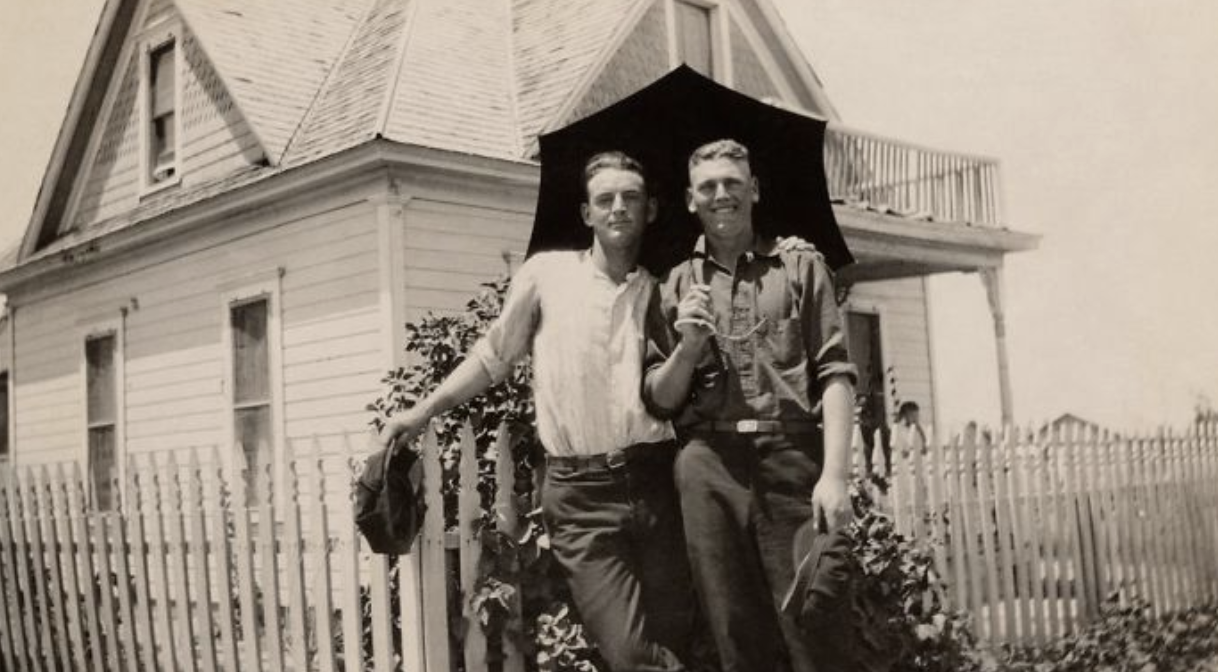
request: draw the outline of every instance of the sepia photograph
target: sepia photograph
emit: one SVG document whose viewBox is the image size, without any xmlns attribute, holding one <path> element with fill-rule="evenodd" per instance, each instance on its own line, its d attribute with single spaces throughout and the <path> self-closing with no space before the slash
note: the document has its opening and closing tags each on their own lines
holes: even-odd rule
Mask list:
<svg viewBox="0 0 1218 672">
<path fill-rule="evenodd" d="M 1218 672 L 1218 349 L 1218 225 L 1218 37 L 1218 5 L 1204 0 L 982 3 L 924 0 L 5 0 L 0 13 L 0 672 L 393 672 Z"/>
</svg>

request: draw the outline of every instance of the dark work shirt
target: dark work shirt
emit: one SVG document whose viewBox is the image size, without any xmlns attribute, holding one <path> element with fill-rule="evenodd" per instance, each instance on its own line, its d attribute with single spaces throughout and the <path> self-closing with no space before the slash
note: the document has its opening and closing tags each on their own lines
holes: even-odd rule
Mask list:
<svg viewBox="0 0 1218 672">
<path fill-rule="evenodd" d="M 708 284 L 716 320 L 716 335 L 706 349 L 694 375 L 689 402 L 675 423 L 682 426 L 706 419 L 730 420 L 747 419 L 817 420 L 821 384 L 837 374 L 857 379 L 856 367 L 848 361 L 841 315 L 836 304 L 832 275 L 820 253 L 811 252 L 779 252 L 772 241 L 759 241 L 756 251 L 742 255 L 733 272 L 710 257 L 701 236 L 690 260 L 672 269 L 662 281 L 658 306 L 648 319 L 648 375 L 665 362 L 679 338 L 673 326 L 678 305 L 693 283 Z M 652 412 L 673 415 L 676 409 L 659 409 L 644 391 L 645 401 Z"/>
</svg>

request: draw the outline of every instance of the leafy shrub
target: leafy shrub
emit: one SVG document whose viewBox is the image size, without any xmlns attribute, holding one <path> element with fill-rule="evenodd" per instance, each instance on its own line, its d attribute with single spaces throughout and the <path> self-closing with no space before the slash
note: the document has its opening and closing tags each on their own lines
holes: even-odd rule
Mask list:
<svg viewBox="0 0 1218 672">
<path fill-rule="evenodd" d="M 1155 617 L 1146 601 L 1134 600 L 1122 607 L 1116 596 L 1111 596 L 1101 608 L 1100 619 L 1079 631 L 1044 647 L 1008 648 L 1004 669 L 1013 672 L 1186 672 L 1198 669 L 1201 662 L 1218 660 L 1218 605 L 1212 604 Z"/>
</svg>

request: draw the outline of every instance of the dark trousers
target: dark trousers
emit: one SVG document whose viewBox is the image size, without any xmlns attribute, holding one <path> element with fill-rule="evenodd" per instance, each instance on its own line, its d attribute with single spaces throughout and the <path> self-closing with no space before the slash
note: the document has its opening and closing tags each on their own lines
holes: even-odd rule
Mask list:
<svg viewBox="0 0 1218 672">
<path fill-rule="evenodd" d="M 797 528 L 811 517 L 811 493 L 821 470 L 822 454 L 819 435 L 694 433 L 687 441 L 676 459 L 675 476 L 684 520 L 687 548 L 699 600 L 716 645 L 723 672 L 765 672 L 788 669 L 797 672 L 817 671 L 805 636 L 793 620 L 780 612 L 781 601 L 794 576 L 793 541 Z"/>
<path fill-rule="evenodd" d="M 686 656 L 692 624 L 694 601 L 672 473 L 675 444 L 653 444 L 635 452 L 626 465 L 594 468 L 548 463 L 542 494 L 542 514 L 550 539 L 552 554 L 565 573 L 575 605 L 590 637 L 613 672 L 684 671 L 680 657 Z"/>
</svg>

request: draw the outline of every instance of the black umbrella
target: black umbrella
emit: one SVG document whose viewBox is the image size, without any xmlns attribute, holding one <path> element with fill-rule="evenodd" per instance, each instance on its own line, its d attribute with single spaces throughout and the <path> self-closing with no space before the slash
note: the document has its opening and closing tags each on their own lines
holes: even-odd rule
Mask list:
<svg viewBox="0 0 1218 672">
<path fill-rule="evenodd" d="M 771 235 L 796 235 L 814 243 L 835 270 L 854 261 L 835 221 L 826 184 L 822 153 L 826 122 L 771 106 L 721 85 L 682 65 L 643 89 L 594 114 L 539 138 L 541 173 L 537 210 L 527 254 L 556 249 L 582 249 L 591 245 L 591 231 L 580 220 L 579 207 L 584 195 L 582 169 L 588 158 L 601 151 L 621 150 L 641 161 L 648 170 L 649 189 L 660 201 L 659 219 L 646 230 L 640 261 L 657 276 L 688 257 L 701 226 L 685 207 L 684 194 L 688 182 L 687 161 L 691 152 L 703 143 L 732 137 L 750 148 L 750 166 L 760 182 L 761 200 L 754 209 L 754 224 L 760 233 Z"/>
</svg>

